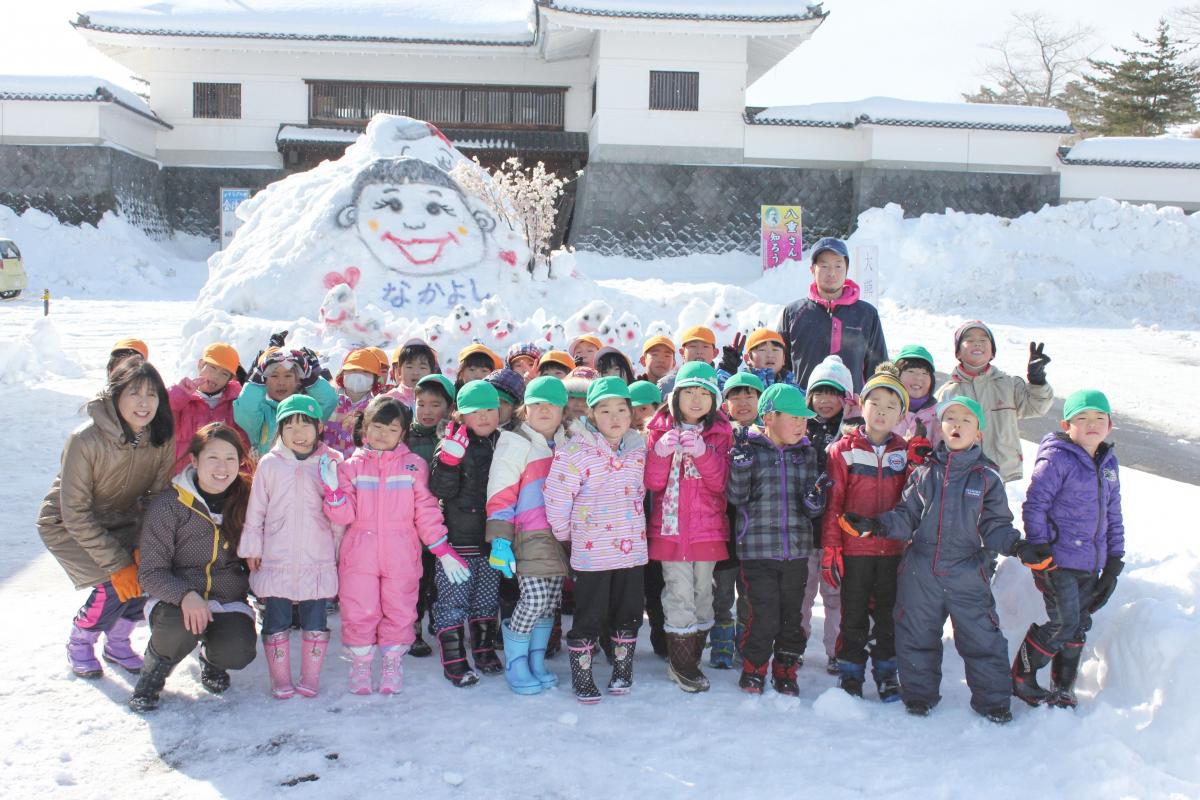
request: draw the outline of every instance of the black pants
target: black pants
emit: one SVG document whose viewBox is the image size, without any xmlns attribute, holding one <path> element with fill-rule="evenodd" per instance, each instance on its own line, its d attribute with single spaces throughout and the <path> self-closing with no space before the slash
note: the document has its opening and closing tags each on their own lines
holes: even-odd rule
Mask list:
<svg viewBox="0 0 1200 800">
<path fill-rule="evenodd" d="M 665 623 L 665 613 L 662 601 L 662 593 L 665 586 L 665 582 L 661 562 L 652 560 L 643 568 L 644 580 L 644 594 L 645 612 L 652 630 L 662 630 Z"/>
<path fill-rule="evenodd" d="M 897 578 L 900 556 L 848 556 L 844 557 L 844 573 L 841 585 L 842 619 L 837 656 L 839 660 L 864 665 L 867 659 L 867 645 L 871 643 L 870 654 L 873 662 L 892 660 L 896 657 L 893 615 L 896 601 Z"/>
<path fill-rule="evenodd" d="M 417 602 L 417 619 L 418 625 L 424 614 L 431 611 L 437 596 L 435 577 L 434 579 L 436 558 L 427 549 L 422 548 L 421 558 L 422 562 L 422 573 L 419 583 Z"/>
<path fill-rule="evenodd" d="M 1035 586 L 1042 592 L 1048 618 L 1046 623 L 1033 625 L 1033 635 L 1043 649 L 1052 653 L 1057 653 L 1070 642 L 1081 646 L 1086 640 L 1086 634 L 1093 624 L 1089 608 L 1097 580 L 1096 573 L 1060 568 L 1046 575 L 1037 572 L 1033 573 Z"/>
<path fill-rule="evenodd" d="M 521 594 L 520 586 L 516 577 L 508 578 L 501 576 L 498 590 L 499 612 L 501 621 L 507 621 L 512 617 L 514 609 L 519 601 Z"/>
<path fill-rule="evenodd" d="M 742 559 L 739 577 L 740 590 L 749 600 L 749 616 L 740 646 L 744 659 L 757 667 L 765 664 L 773 653 L 787 652 L 799 657 L 805 651 L 806 639 L 802 625 L 803 600 L 808 571 L 808 562 L 806 556 L 791 561 L 753 560 Z"/>
<path fill-rule="evenodd" d="M 612 570 L 575 573 L 575 593 L 576 605 L 572 628 L 566 636 L 573 639 L 599 639 L 602 633 L 623 630 L 637 631 L 641 627 L 644 605 L 644 568 L 640 566 Z"/>
<path fill-rule="evenodd" d="M 153 608 L 149 621 L 151 633 L 150 646 L 159 657 L 176 664 L 188 656 L 199 642 L 204 642 L 203 658 L 217 668 L 237 670 L 244 668 L 255 658 L 257 645 L 254 620 L 250 615 L 239 612 L 214 613 L 212 620 L 199 637 L 185 629 L 181 607 L 160 601 Z"/>
</svg>

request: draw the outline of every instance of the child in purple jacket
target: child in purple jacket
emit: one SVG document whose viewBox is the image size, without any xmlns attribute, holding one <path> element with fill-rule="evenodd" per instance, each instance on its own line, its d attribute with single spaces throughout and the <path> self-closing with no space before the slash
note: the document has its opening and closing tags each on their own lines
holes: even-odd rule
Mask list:
<svg viewBox="0 0 1200 800">
<path fill-rule="evenodd" d="M 1096 390 L 1079 390 L 1065 399 L 1062 432 L 1050 433 L 1041 441 L 1023 509 L 1024 528 L 1029 542 L 1052 544 L 1056 571 L 1034 571 L 1035 584 L 1043 594 L 1049 621 L 1031 625 L 1022 643 L 1012 667 L 1014 695 L 1031 705 L 1048 704 L 1060 707 L 1075 707 L 1076 699 L 1073 688 L 1087 631 L 1092 625 L 1091 616 L 1108 602 L 1116 586 L 1117 578 L 1123 568 L 1124 538 L 1117 459 L 1112 445 L 1104 441 L 1112 428 L 1110 404 L 1104 394 Z M 1052 661 L 1052 687 L 1048 690 L 1038 685 L 1036 674 L 1039 668 Z"/>
</svg>

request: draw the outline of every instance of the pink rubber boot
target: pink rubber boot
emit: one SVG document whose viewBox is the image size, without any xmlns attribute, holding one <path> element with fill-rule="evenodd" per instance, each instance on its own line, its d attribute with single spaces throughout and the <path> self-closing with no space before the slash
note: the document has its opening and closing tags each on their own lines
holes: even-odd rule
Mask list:
<svg viewBox="0 0 1200 800">
<path fill-rule="evenodd" d="M 372 692 L 371 681 L 375 647 L 372 645 L 363 647 L 354 647 L 350 648 L 352 659 L 349 678 L 349 693 L 359 695 L 368 695 Z"/>
<path fill-rule="evenodd" d="M 80 628 L 77 624 L 73 624 L 67 647 L 69 664 L 74 674 L 83 678 L 99 678 L 103 673 L 103 668 L 95 656 L 94 647 L 100 635 L 99 631 Z"/>
<path fill-rule="evenodd" d="M 383 648 L 383 656 L 381 678 L 379 690 L 380 694 L 389 695 L 398 694 L 403 688 L 403 658 L 409 649 L 409 645 L 398 645 Z"/>
<path fill-rule="evenodd" d="M 270 635 L 264 638 L 264 648 L 268 663 L 268 667 L 271 684 L 271 694 L 277 699 L 288 699 L 294 696 L 296 691 L 292 681 L 290 662 L 290 630 Z"/>
<path fill-rule="evenodd" d="M 330 637 L 329 631 L 305 631 L 302 635 L 302 642 L 303 646 L 300 679 L 295 688 L 296 692 L 306 697 L 314 697 L 318 694 L 320 673 L 327 650 Z"/>
<path fill-rule="evenodd" d="M 125 618 L 119 618 L 115 624 L 105 633 L 106 640 L 102 652 L 104 660 L 121 667 L 132 674 L 139 674 L 143 665 L 143 658 L 132 649 L 130 635 L 135 626 L 135 622 Z"/>
</svg>

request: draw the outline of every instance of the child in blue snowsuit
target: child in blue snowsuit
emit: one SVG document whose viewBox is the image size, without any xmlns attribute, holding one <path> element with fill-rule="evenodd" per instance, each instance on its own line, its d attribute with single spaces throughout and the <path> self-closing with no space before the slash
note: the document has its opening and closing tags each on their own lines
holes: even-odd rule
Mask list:
<svg viewBox="0 0 1200 800">
<path fill-rule="evenodd" d="M 1110 599 L 1124 565 L 1124 533 L 1117 460 L 1112 445 L 1104 441 L 1112 428 L 1110 405 L 1103 392 L 1082 389 L 1065 399 L 1061 432 L 1047 434 L 1041 441 L 1022 513 L 1027 538 L 1032 542 L 1052 544 L 1056 571 L 1034 573 L 1035 584 L 1043 595 L 1049 621 L 1031 625 L 1012 665 L 1014 695 L 1033 706 L 1046 703 L 1059 707 L 1075 707 L 1074 683 L 1092 615 Z M 1052 660 L 1052 687 L 1049 691 L 1037 684 L 1037 670 Z"/>
<path fill-rule="evenodd" d="M 870 535 L 910 541 L 899 568 L 895 617 L 895 634 L 902 698 L 910 714 L 926 716 L 940 698 L 943 628 L 948 615 L 953 623 L 955 646 L 964 661 L 973 710 L 999 724 L 1010 721 L 1011 678 L 1008 671 L 1008 647 L 999 625 L 987 570 L 987 550 L 1019 555 L 1026 564 L 1050 567 L 1047 547 L 1021 541 L 1008 506 L 1004 483 L 993 462 L 983 455 L 979 444 L 987 419 L 975 400 L 958 395 L 937 406 L 944 440 L 932 456 L 910 474 L 899 505 L 874 520 L 847 513 L 839 522 L 850 535 Z"/>
</svg>

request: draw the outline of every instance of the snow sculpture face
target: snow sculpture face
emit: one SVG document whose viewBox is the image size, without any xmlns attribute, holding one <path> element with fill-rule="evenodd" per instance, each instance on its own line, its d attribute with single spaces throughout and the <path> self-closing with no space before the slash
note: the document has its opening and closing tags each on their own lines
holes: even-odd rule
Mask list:
<svg viewBox="0 0 1200 800">
<path fill-rule="evenodd" d="M 587 334 L 595 333 L 603 322 L 613 313 L 610 305 L 603 301 L 591 301 L 569 318 L 565 327 L 568 335 L 572 337 Z"/>
<path fill-rule="evenodd" d="M 551 349 L 565 350 L 566 342 L 565 328 L 563 324 L 556 321 L 548 321 L 542 325 L 542 337 L 548 343 Z"/>
<path fill-rule="evenodd" d="M 357 304 L 353 289 L 347 283 L 340 283 L 329 289 L 323 301 L 319 311 L 319 319 L 326 328 L 334 329 L 343 327 L 351 322 L 357 315 Z"/>
<path fill-rule="evenodd" d="M 355 179 L 351 202 L 337 213 L 337 224 L 344 228 L 353 228 L 372 255 L 385 267 L 406 275 L 429 276 L 456 272 L 478 265 L 488 253 L 489 235 L 495 228 L 496 221 L 492 215 L 469 199 L 454 179 L 434 165 L 414 158 L 375 159 Z"/>
<path fill-rule="evenodd" d="M 657 336 L 664 336 L 668 338 L 673 338 L 673 334 L 671 326 L 667 322 L 660 320 L 655 320 L 650 323 L 645 332 L 646 338 Z"/>
<path fill-rule="evenodd" d="M 374 132 L 381 151 L 398 156 L 414 158 L 434 164 L 448 173 L 459 160 L 466 160 L 455 151 L 452 144 L 437 127 L 430 123 L 406 117 L 382 117 Z"/>
<path fill-rule="evenodd" d="M 471 317 L 471 313 L 464 305 L 456 305 L 449 316 L 449 328 L 453 336 L 463 336 L 470 335 L 474 326 Z"/>
<path fill-rule="evenodd" d="M 432 322 L 425 326 L 423 339 L 436 351 L 443 340 L 445 336 L 445 327 L 439 322 Z"/>
<path fill-rule="evenodd" d="M 618 342 L 615 346 L 626 350 L 638 347 L 642 338 L 640 322 L 631 312 L 623 312 L 618 318 L 615 327 L 616 338 Z"/>
<path fill-rule="evenodd" d="M 507 345 L 516 326 L 511 321 L 505 320 L 499 320 L 493 323 L 488 323 L 493 340 L 499 345 Z"/>
</svg>

